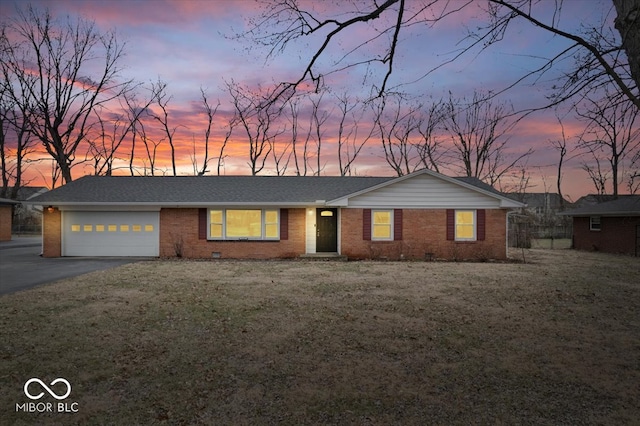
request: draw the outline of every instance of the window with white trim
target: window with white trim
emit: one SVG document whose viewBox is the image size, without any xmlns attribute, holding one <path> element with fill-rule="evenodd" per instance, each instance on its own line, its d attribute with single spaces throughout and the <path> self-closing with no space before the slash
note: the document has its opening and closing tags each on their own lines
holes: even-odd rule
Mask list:
<svg viewBox="0 0 640 426">
<path fill-rule="evenodd" d="M 213 209 L 209 211 L 209 239 L 234 240 L 278 240 L 280 236 L 279 233 L 279 210 L 275 209 Z"/>
<path fill-rule="evenodd" d="M 371 223 L 372 229 L 371 234 L 372 240 L 393 240 L 393 220 L 392 222 L 393 214 L 393 210 L 371 210 L 372 218 Z"/>
<path fill-rule="evenodd" d="M 601 217 L 599 216 L 591 216 L 590 219 L 590 230 L 593 231 L 600 231 L 601 229 Z"/>
<path fill-rule="evenodd" d="M 476 241 L 476 210 L 455 210 L 455 241 Z"/>
</svg>

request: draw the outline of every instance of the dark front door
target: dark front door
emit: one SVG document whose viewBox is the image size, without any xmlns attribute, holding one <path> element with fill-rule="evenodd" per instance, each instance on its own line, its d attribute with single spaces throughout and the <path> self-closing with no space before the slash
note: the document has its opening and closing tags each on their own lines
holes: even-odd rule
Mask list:
<svg viewBox="0 0 640 426">
<path fill-rule="evenodd" d="M 316 252 L 337 252 L 337 209 L 321 208 L 323 209 L 317 209 L 316 216 Z"/>
<path fill-rule="evenodd" d="M 636 225 L 636 246 L 635 255 L 639 257 L 640 257 L 640 225 Z"/>
</svg>

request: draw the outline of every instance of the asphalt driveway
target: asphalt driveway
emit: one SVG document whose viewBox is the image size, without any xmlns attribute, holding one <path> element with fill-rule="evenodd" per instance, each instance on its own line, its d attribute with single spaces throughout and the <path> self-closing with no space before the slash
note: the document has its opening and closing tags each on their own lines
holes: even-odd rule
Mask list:
<svg viewBox="0 0 640 426">
<path fill-rule="evenodd" d="M 87 257 L 49 258 L 40 257 L 41 249 L 41 238 L 14 238 L 13 242 L 0 242 L 0 295 L 24 290 L 62 279 L 76 276 L 95 271 L 102 270 L 141 260 L 141 258 L 109 258 Z"/>
</svg>

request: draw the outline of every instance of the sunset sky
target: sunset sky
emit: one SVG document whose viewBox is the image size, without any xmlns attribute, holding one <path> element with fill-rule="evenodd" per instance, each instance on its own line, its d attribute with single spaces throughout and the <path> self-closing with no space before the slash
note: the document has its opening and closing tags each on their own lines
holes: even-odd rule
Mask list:
<svg viewBox="0 0 640 426">
<path fill-rule="evenodd" d="M 177 126 L 176 135 L 182 174 L 194 173 L 190 158 L 194 143 L 199 147 L 204 133 L 205 124 L 200 103 L 200 87 L 205 88 L 212 102 L 221 101 L 214 125 L 214 145 L 224 134 L 224 124 L 234 112 L 224 83 L 232 79 L 249 87 L 268 86 L 275 82 L 297 80 L 319 39 L 307 39 L 308 45 L 296 45 L 266 61 L 268 50 L 231 37 L 248 28 L 248 20 L 257 15 L 259 8 L 257 2 L 246 0 L 101 0 L 44 0 L 30 2 L 37 7 L 48 7 L 54 16 L 77 15 L 94 20 L 101 30 L 115 29 L 120 40 L 127 42 L 122 77 L 135 79 L 146 84 L 161 79 L 168 84 L 170 120 Z M 534 28 L 524 22 L 511 26 L 503 41 L 482 52 L 475 50 L 424 77 L 425 72 L 450 59 L 459 51 L 466 30 L 481 24 L 482 10 L 475 5 L 429 28 L 415 26 L 403 33 L 390 86 L 424 99 L 438 99 L 450 95 L 459 98 L 472 95 L 474 90 L 501 90 L 567 46 L 566 42 Z M 514 156 L 533 148 L 534 152 L 527 162 L 527 170 L 531 176 L 531 192 L 555 191 L 557 153 L 549 142 L 562 136 L 554 111 L 547 110 L 529 115 L 510 132 L 509 150 Z M 499 101 L 512 103 L 516 110 L 542 106 L 550 93 L 556 76 L 571 62 L 567 61 L 537 81 L 529 79 L 502 95 Z M 612 13 L 610 1 L 585 1 L 566 1 L 562 13 L 562 27 L 570 31 L 599 22 Z M 328 80 L 336 94 L 347 89 L 353 96 L 366 96 L 368 89 L 361 84 L 366 74 L 368 83 L 380 78 L 382 69 L 354 69 L 331 76 Z M 573 201 L 594 189 L 578 158 L 568 160 L 564 169 L 563 193 Z M 380 141 L 371 140 L 355 163 L 355 173 L 362 175 L 394 175 L 384 160 Z M 245 137 L 239 132 L 231 137 L 223 170 L 224 174 L 248 174 Z M 330 138 L 331 130 L 327 130 L 323 174 L 338 174 Z M 349 50 L 370 32 L 364 27 L 340 42 L 342 49 Z M 26 5 L 24 1 L 4 1 L 0 6 L 0 15 L 4 18 L 15 16 L 15 5 Z M 576 136 L 583 127 L 569 115 L 564 123 L 568 137 Z M 43 183 L 41 175 L 47 176 L 47 167 L 32 165 L 29 171 L 35 182 Z M 73 168 L 74 179 L 92 171 L 89 166 Z M 325 2 L 326 9 L 338 8 L 341 2 Z M 261 174 L 276 174 L 268 165 Z M 340 58 L 340 52 L 333 51 L 330 59 Z M 163 147 L 161 155 L 167 156 L 167 147 Z M 561 109 L 558 114 L 566 114 L 568 109 Z M 164 157 L 163 167 L 169 167 Z M 215 148 L 209 155 L 215 157 Z"/>
</svg>

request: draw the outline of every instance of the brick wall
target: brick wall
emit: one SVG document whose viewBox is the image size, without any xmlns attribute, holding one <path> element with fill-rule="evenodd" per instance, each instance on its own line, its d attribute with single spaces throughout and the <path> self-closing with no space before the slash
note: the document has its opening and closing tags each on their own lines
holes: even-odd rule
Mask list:
<svg viewBox="0 0 640 426">
<path fill-rule="evenodd" d="M 199 209 L 161 209 L 160 214 L 160 257 L 176 257 L 180 254 L 184 258 L 212 258 L 214 253 L 219 253 L 221 258 L 236 258 L 255 259 L 296 257 L 305 253 L 305 209 L 288 209 L 289 234 L 287 240 L 275 241 L 212 241 L 199 239 Z"/>
<path fill-rule="evenodd" d="M 45 207 L 43 210 L 43 257 L 61 257 L 61 234 L 62 230 L 61 225 L 61 213 L 56 207 L 51 213 Z"/>
<path fill-rule="evenodd" d="M 601 217 L 601 231 L 590 231 L 590 217 L 574 217 L 573 232 L 573 238 L 574 248 L 579 250 L 600 251 L 611 253 L 615 253 L 636 255 L 636 227 L 640 225 L 640 217 Z"/>
<path fill-rule="evenodd" d="M 373 241 L 363 240 L 363 209 L 341 209 L 341 240 L 342 254 L 354 259 L 376 259 L 380 258 L 397 259 L 424 259 L 426 255 L 439 259 L 459 260 L 470 259 L 504 259 L 506 255 L 506 210 L 486 210 L 486 236 L 484 241 L 465 242 L 447 241 L 446 236 L 446 209 L 436 210 L 404 209 L 402 221 L 403 231 L 403 239 L 399 241 Z"/>
<path fill-rule="evenodd" d="M 11 241 L 12 214 L 12 205 L 2 205 L 0 208 L 0 241 Z"/>
</svg>

